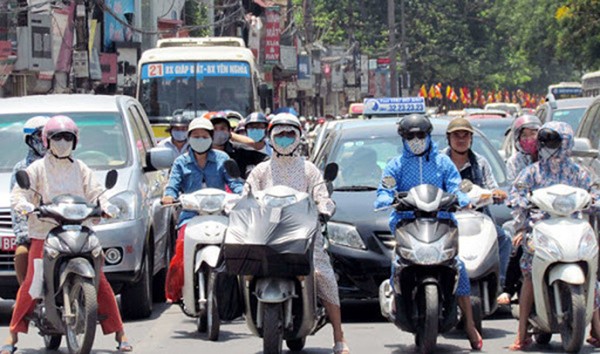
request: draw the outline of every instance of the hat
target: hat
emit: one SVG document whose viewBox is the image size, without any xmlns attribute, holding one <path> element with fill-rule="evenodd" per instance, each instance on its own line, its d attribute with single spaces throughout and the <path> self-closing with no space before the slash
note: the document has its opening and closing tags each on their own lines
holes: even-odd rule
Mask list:
<svg viewBox="0 0 600 354">
<path fill-rule="evenodd" d="M 447 133 L 451 133 L 457 131 L 467 131 L 474 134 L 474 130 L 472 126 L 468 120 L 464 118 L 454 118 L 449 124 L 447 128 Z"/>
</svg>

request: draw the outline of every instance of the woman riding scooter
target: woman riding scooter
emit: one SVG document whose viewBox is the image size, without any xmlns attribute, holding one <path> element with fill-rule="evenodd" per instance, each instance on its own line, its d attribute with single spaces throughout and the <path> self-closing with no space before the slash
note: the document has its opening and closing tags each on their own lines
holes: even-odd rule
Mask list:
<svg viewBox="0 0 600 354">
<path fill-rule="evenodd" d="M 301 129 L 299 120 L 293 115 L 288 113 L 280 113 L 273 118 L 268 126 L 267 135 L 274 152 L 271 160 L 261 163 L 254 168 L 248 177 L 245 193 L 249 193 L 249 188 L 253 191 L 260 191 L 276 185 L 284 185 L 309 194 L 314 188 L 314 198 L 320 213 L 329 216 L 333 214 L 335 206 L 329 196 L 320 172 L 314 165 L 303 158 L 293 155 L 301 142 Z M 315 271 L 317 279 L 318 296 L 326 310 L 334 332 L 334 354 L 350 354 L 349 349 L 344 339 L 341 323 L 341 315 L 338 288 L 334 273 L 328 256 L 323 247 L 323 236 L 319 234 L 315 243 L 314 253 Z"/>
<path fill-rule="evenodd" d="M 94 202 L 103 191 L 103 187 L 95 180 L 91 169 L 81 161 L 72 157 L 72 151 L 76 148 L 79 137 L 79 128 L 69 117 L 60 115 L 51 118 L 43 128 L 42 141 L 48 151 L 42 159 L 36 161 L 26 169 L 31 182 L 31 189 L 24 190 L 17 186 L 12 190 L 11 205 L 14 210 L 22 214 L 29 214 L 43 202 L 34 190 L 40 193 L 43 201 L 49 201 L 56 196 L 68 193 Z M 19 332 L 27 333 L 29 321 L 27 317 L 34 309 L 35 301 L 29 294 L 34 275 L 34 260 L 42 258 L 45 237 L 55 225 L 38 219 L 36 215 L 31 214 L 28 220 L 28 231 L 31 242 L 27 274 L 18 292 L 10 324 L 10 335 L 0 349 L 0 354 L 10 354 L 15 352 Z M 98 313 L 104 334 L 115 333 L 115 338 L 118 343 L 117 350 L 125 352 L 132 351 L 132 347 L 127 341 L 118 307 L 112 289 L 103 272 L 99 272 Z M 100 203 L 105 213 L 111 215 L 108 201 L 101 196 Z"/>
</svg>

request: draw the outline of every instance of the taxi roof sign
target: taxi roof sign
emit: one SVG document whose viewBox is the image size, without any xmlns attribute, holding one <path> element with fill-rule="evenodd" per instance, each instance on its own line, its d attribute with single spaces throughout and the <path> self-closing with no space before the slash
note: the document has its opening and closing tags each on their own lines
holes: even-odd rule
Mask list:
<svg viewBox="0 0 600 354">
<path fill-rule="evenodd" d="M 396 98 L 366 98 L 364 101 L 364 106 L 363 115 L 402 115 L 418 113 L 425 113 L 426 107 L 424 97 L 398 97 Z"/>
</svg>

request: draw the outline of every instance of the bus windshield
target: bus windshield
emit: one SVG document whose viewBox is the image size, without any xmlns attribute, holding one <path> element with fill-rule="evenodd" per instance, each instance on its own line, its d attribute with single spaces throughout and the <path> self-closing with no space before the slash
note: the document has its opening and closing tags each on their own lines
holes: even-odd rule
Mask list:
<svg viewBox="0 0 600 354">
<path fill-rule="evenodd" d="M 203 61 L 191 62 L 176 62 L 150 63 L 142 65 L 139 92 L 139 99 L 147 113 L 152 124 L 154 118 L 170 116 L 177 110 L 192 111 L 198 115 L 202 112 L 208 111 L 233 110 L 240 112 L 244 116 L 252 112 L 253 102 L 254 100 L 250 65 L 245 62 L 211 62 Z"/>
</svg>

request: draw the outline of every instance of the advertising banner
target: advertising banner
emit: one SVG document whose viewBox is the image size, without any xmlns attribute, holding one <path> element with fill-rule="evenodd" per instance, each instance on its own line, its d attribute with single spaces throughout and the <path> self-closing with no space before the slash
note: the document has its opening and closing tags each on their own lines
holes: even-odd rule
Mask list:
<svg viewBox="0 0 600 354">
<path fill-rule="evenodd" d="M 279 6 L 275 6 L 265 9 L 266 22 L 265 26 L 266 30 L 265 43 L 265 63 L 270 64 L 275 64 L 279 63 L 280 57 L 280 21 Z"/>
<path fill-rule="evenodd" d="M 251 77 L 249 63 L 241 62 L 168 62 L 164 63 L 153 63 L 144 65 L 142 68 L 141 79 L 162 78 L 170 79 L 170 78 L 195 76 L 199 78 L 206 77 Z"/>
</svg>

